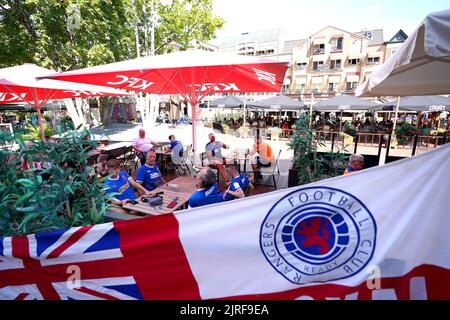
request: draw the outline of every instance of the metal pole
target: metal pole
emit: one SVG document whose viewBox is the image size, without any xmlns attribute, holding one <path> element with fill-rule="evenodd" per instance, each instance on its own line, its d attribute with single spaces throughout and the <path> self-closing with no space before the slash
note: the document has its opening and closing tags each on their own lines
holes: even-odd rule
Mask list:
<svg viewBox="0 0 450 320">
<path fill-rule="evenodd" d="M 38 123 L 39 121 L 40 132 L 42 141 L 45 141 L 45 137 L 44 132 L 42 118 L 41 114 L 40 105 L 37 109 Z"/>
<path fill-rule="evenodd" d="M 382 148 L 383 135 L 381 135 L 383 134 L 379 135 L 378 153 L 377 157 L 378 159 L 378 163 L 380 163 L 381 152 Z"/>
<path fill-rule="evenodd" d="M 196 103 L 192 104 L 191 103 L 192 113 L 192 136 L 193 156 L 193 161 L 195 165 L 197 162 L 197 155 L 199 154 L 197 148 L 196 126 L 196 111 L 198 104 Z"/>
<path fill-rule="evenodd" d="M 246 127 L 246 101 L 244 97 L 244 106 L 243 104 L 244 111 L 243 126 Z"/>
<path fill-rule="evenodd" d="M 332 141 L 331 146 L 331 151 L 332 153 L 334 149 L 335 137 L 334 132 L 331 132 L 331 137 Z"/>
<path fill-rule="evenodd" d="M 356 133 L 355 140 L 354 153 L 357 153 L 357 149 L 358 141 L 359 136 L 358 133 Z"/>
<path fill-rule="evenodd" d="M 416 152 L 416 149 L 418 141 L 418 135 L 417 133 L 414 137 L 413 148 L 412 152 L 412 156 L 414 156 Z"/>
<path fill-rule="evenodd" d="M 393 125 L 392 133 L 395 137 L 395 132 L 397 121 L 398 114 L 400 101 L 400 96 L 397 97 L 397 102 L 394 116 L 394 120 Z"/>
<path fill-rule="evenodd" d="M 391 136 L 393 135 L 389 134 L 388 137 L 387 147 L 386 150 L 385 163 L 386 165 L 389 154 L 390 147 L 391 141 Z"/>
</svg>

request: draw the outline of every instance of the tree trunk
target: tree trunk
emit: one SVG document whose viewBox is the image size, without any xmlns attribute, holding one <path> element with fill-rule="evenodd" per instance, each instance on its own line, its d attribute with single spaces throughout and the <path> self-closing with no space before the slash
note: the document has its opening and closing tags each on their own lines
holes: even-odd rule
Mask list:
<svg viewBox="0 0 450 320">
<path fill-rule="evenodd" d="M 144 51 L 146 56 L 150 55 L 149 54 L 149 46 L 148 35 L 149 31 L 148 24 L 147 9 L 146 0 L 143 0 L 142 3 L 143 11 L 144 29 Z"/>
<path fill-rule="evenodd" d="M 135 39 L 136 57 L 139 58 L 140 56 L 140 47 L 139 38 L 138 19 L 137 12 L 135 2 L 135 0 L 132 0 L 132 5 L 134 17 L 134 27 Z"/>
<path fill-rule="evenodd" d="M 112 102 L 112 100 L 107 97 L 101 97 L 100 100 L 100 107 L 99 105 L 101 118 L 103 125 L 107 125 L 111 123 L 111 118 L 113 111 L 114 106 Z"/>
</svg>

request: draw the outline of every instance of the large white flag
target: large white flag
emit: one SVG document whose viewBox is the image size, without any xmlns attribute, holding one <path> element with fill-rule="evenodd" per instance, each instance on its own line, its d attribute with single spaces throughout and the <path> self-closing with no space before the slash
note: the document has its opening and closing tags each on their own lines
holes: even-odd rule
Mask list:
<svg viewBox="0 0 450 320">
<path fill-rule="evenodd" d="M 0 239 L 0 299 L 450 299 L 450 143 L 433 151 L 389 164 L 308 185 L 161 216 L 59 230 L 44 234 Z"/>
<path fill-rule="evenodd" d="M 175 215 L 180 225 L 180 238 L 190 266 L 199 287 L 201 297 L 206 299 L 227 297 L 244 298 L 339 298 L 388 299 L 392 298 L 413 299 L 450 297 L 450 144 L 436 150 L 404 160 L 316 183 L 235 201 L 221 207 L 205 207 Z"/>
</svg>

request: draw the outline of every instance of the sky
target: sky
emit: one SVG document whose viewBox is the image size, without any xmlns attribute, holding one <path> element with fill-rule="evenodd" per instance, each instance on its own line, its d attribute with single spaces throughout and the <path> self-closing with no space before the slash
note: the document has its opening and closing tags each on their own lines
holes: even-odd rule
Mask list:
<svg viewBox="0 0 450 320">
<path fill-rule="evenodd" d="M 286 40 L 306 38 L 321 29 L 329 25 L 351 32 L 361 31 L 363 29 L 383 29 L 385 42 L 393 37 L 397 31 L 401 29 L 408 35 L 417 28 L 420 23 L 429 13 L 446 9 L 450 9 L 450 2 L 445 0 L 337 0 L 213 0 L 213 10 L 215 14 L 225 19 L 225 24 L 223 29 L 216 32 L 217 37 L 236 35 L 246 32 L 251 32 L 279 28 L 284 29 L 287 36 Z"/>
</svg>

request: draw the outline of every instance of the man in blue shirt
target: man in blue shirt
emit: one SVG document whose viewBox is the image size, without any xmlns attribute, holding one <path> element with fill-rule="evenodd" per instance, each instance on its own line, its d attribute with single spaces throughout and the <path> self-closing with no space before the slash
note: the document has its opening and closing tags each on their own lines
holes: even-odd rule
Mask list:
<svg viewBox="0 0 450 320">
<path fill-rule="evenodd" d="M 227 174 L 230 179 L 230 183 L 227 189 L 219 194 L 220 195 L 219 200 L 220 201 L 228 201 L 232 200 L 236 198 L 240 198 L 245 197 L 245 196 L 242 185 L 241 184 L 241 177 L 236 166 L 234 165 L 230 165 L 225 170 Z"/>
<path fill-rule="evenodd" d="M 202 206 L 219 202 L 218 186 L 214 172 L 208 168 L 202 168 L 197 175 L 197 185 L 200 189 L 197 190 L 190 198 L 188 204 L 190 208 Z"/>
<path fill-rule="evenodd" d="M 165 151 L 165 152 L 174 151 L 174 154 L 178 152 L 179 157 L 182 157 L 183 155 L 183 146 L 181 142 L 177 140 L 176 139 L 174 135 L 170 135 L 169 137 L 170 145 L 166 146 Z"/>
<path fill-rule="evenodd" d="M 145 164 L 141 166 L 138 170 L 136 177 L 136 181 L 143 186 L 146 190 L 151 191 L 160 186 L 164 184 L 165 182 L 158 167 L 156 163 L 156 151 L 150 150 L 146 156 L 146 160 Z"/>
<path fill-rule="evenodd" d="M 114 205 L 121 206 L 125 204 L 130 200 L 135 200 L 137 197 L 132 187 L 134 187 L 145 194 L 149 193 L 145 189 L 124 171 L 120 171 L 120 162 L 114 159 L 110 159 L 106 164 L 107 171 L 112 176 L 106 180 L 105 180 L 104 184 L 107 188 L 105 190 L 106 193 L 118 193 L 111 202 Z"/>
<path fill-rule="evenodd" d="M 250 177 L 245 173 L 241 173 L 239 177 L 240 177 L 240 183 L 243 190 L 244 190 L 248 187 L 250 187 L 252 190 L 254 187 L 252 183 L 253 177 L 254 176 L 250 176 Z"/>
</svg>

